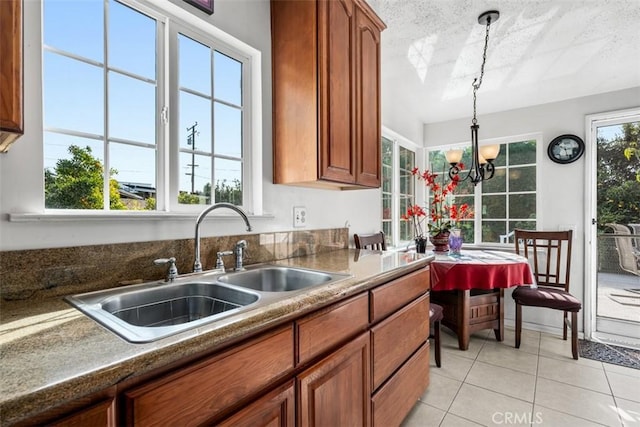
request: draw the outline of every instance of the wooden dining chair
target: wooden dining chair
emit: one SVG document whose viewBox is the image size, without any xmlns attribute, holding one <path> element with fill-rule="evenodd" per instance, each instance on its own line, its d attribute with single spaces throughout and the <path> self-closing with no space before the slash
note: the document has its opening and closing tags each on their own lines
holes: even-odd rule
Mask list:
<svg viewBox="0 0 640 427">
<path fill-rule="evenodd" d="M 430 303 L 429 318 L 431 331 L 429 338 L 434 338 L 435 354 L 436 367 L 441 367 L 441 352 L 440 335 L 441 321 L 443 318 L 443 307 L 437 304 Z M 354 240 L 356 249 L 386 250 L 386 244 L 384 232 L 379 232 L 374 234 L 362 235 L 354 234 Z"/>
<path fill-rule="evenodd" d="M 387 250 L 386 245 L 385 236 L 382 231 L 377 233 L 371 234 L 362 235 L 354 234 L 354 240 L 356 248 L 357 249 Z"/>
<path fill-rule="evenodd" d="M 537 288 L 529 286 L 520 286 L 513 291 L 512 296 L 516 304 L 516 313 L 515 317 L 516 327 L 515 347 L 520 348 L 522 323 L 522 306 L 532 306 L 564 311 L 563 340 L 567 340 L 567 328 L 571 327 L 572 354 L 574 359 L 578 359 L 578 329 L 577 315 L 581 308 L 581 302 L 569 292 L 571 259 L 572 231 L 533 231 L 515 229 L 515 245 L 516 253 L 528 259 L 531 266 Z M 568 313 L 571 313 L 571 320 L 568 319 Z"/>
</svg>

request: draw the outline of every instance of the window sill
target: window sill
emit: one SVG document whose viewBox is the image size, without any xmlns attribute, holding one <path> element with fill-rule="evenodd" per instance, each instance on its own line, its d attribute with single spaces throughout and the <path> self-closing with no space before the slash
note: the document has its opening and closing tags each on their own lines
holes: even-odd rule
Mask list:
<svg viewBox="0 0 640 427">
<path fill-rule="evenodd" d="M 12 213 L 8 214 L 9 222 L 46 222 L 69 221 L 159 221 L 174 220 L 195 221 L 200 212 L 188 212 L 184 213 L 166 212 L 143 212 L 121 211 L 82 211 L 75 210 L 66 212 L 60 211 L 41 213 Z M 225 219 L 238 219 L 237 214 L 211 214 L 206 218 Z M 264 214 L 262 215 L 248 215 L 248 219 L 274 219 L 273 214 Z"/>
</svg>

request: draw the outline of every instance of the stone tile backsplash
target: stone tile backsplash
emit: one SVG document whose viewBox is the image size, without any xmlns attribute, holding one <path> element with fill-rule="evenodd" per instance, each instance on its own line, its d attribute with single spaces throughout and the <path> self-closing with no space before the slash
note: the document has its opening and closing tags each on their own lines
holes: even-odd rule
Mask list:
<svg viewBox="0 0 640 427">
<path fill-rule="evenodd" d="M 173 240 L 142 242 L 0 252 L 0 296 L 2 300 L 43 299 L 161 279 L 166 276 L 167 266 L 154 264 L 153 259 L 175 257 L 179 273 L 192 272 L 194 257 L 194 239 Z M 201 238 L 201 261 L 205 270 L 215 267 L 216 252 L 227 250 L 232 250 L 238 240 L 244 239 L 248 243 L 244 265 L 268 262 L 276 260 L 310 255 L 348 247 L 348 228 L 333 229 L 296 231 L 228 236 L 206 237 Z M 225 265 L 231 268 L 235 262 L 234 256 L 226 256 Z"/>
</svg>

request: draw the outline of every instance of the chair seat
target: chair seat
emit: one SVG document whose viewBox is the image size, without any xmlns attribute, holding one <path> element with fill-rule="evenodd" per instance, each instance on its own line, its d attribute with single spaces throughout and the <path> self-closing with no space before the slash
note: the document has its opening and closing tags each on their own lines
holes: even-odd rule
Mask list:
<svg viewBox="0 0 640 427">
<path fill-rule="evenodd" d="M 432 323 L 437 321 L 441 321 L 443 318 L 443 307 L 437 304 L 431 303 L 430 304 L 429 320 L 431 324 Z"/>
<path fill-rule="evenodd" d="M 513 291 L 512 296 L 515 301 L 519 304 L 527 306 L 532 306 L 543 307 L 572 312 L 578 312 L 581 308 L 581 302 L 571 294 L 561 289 L 545 287 L 532 288 L 528 286 L 520 286 Z"/>
</svg>

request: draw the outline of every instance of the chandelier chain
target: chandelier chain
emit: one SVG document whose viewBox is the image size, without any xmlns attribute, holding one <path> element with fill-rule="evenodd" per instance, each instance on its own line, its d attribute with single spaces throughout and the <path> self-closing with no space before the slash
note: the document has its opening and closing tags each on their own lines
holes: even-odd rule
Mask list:
<svg viewBox="0 0 640 427">
<path fill-rule="evenodd" d="M 476 111 L 476 98 L 477 100 L 476 91 L 480 88 L 482 81 L 486 60 L 487 52 L 489 37 L 489 31 L 491 23 L 491 17 L 488 17 L 487 20 L 484 49 L 483 52 L 481 68 L 480 76 L 479 78 L 475 78 L 472 84 L 473 88 L 473 117 L 472 122 L 474 125 L 477 124 Z"/>
</svg>

